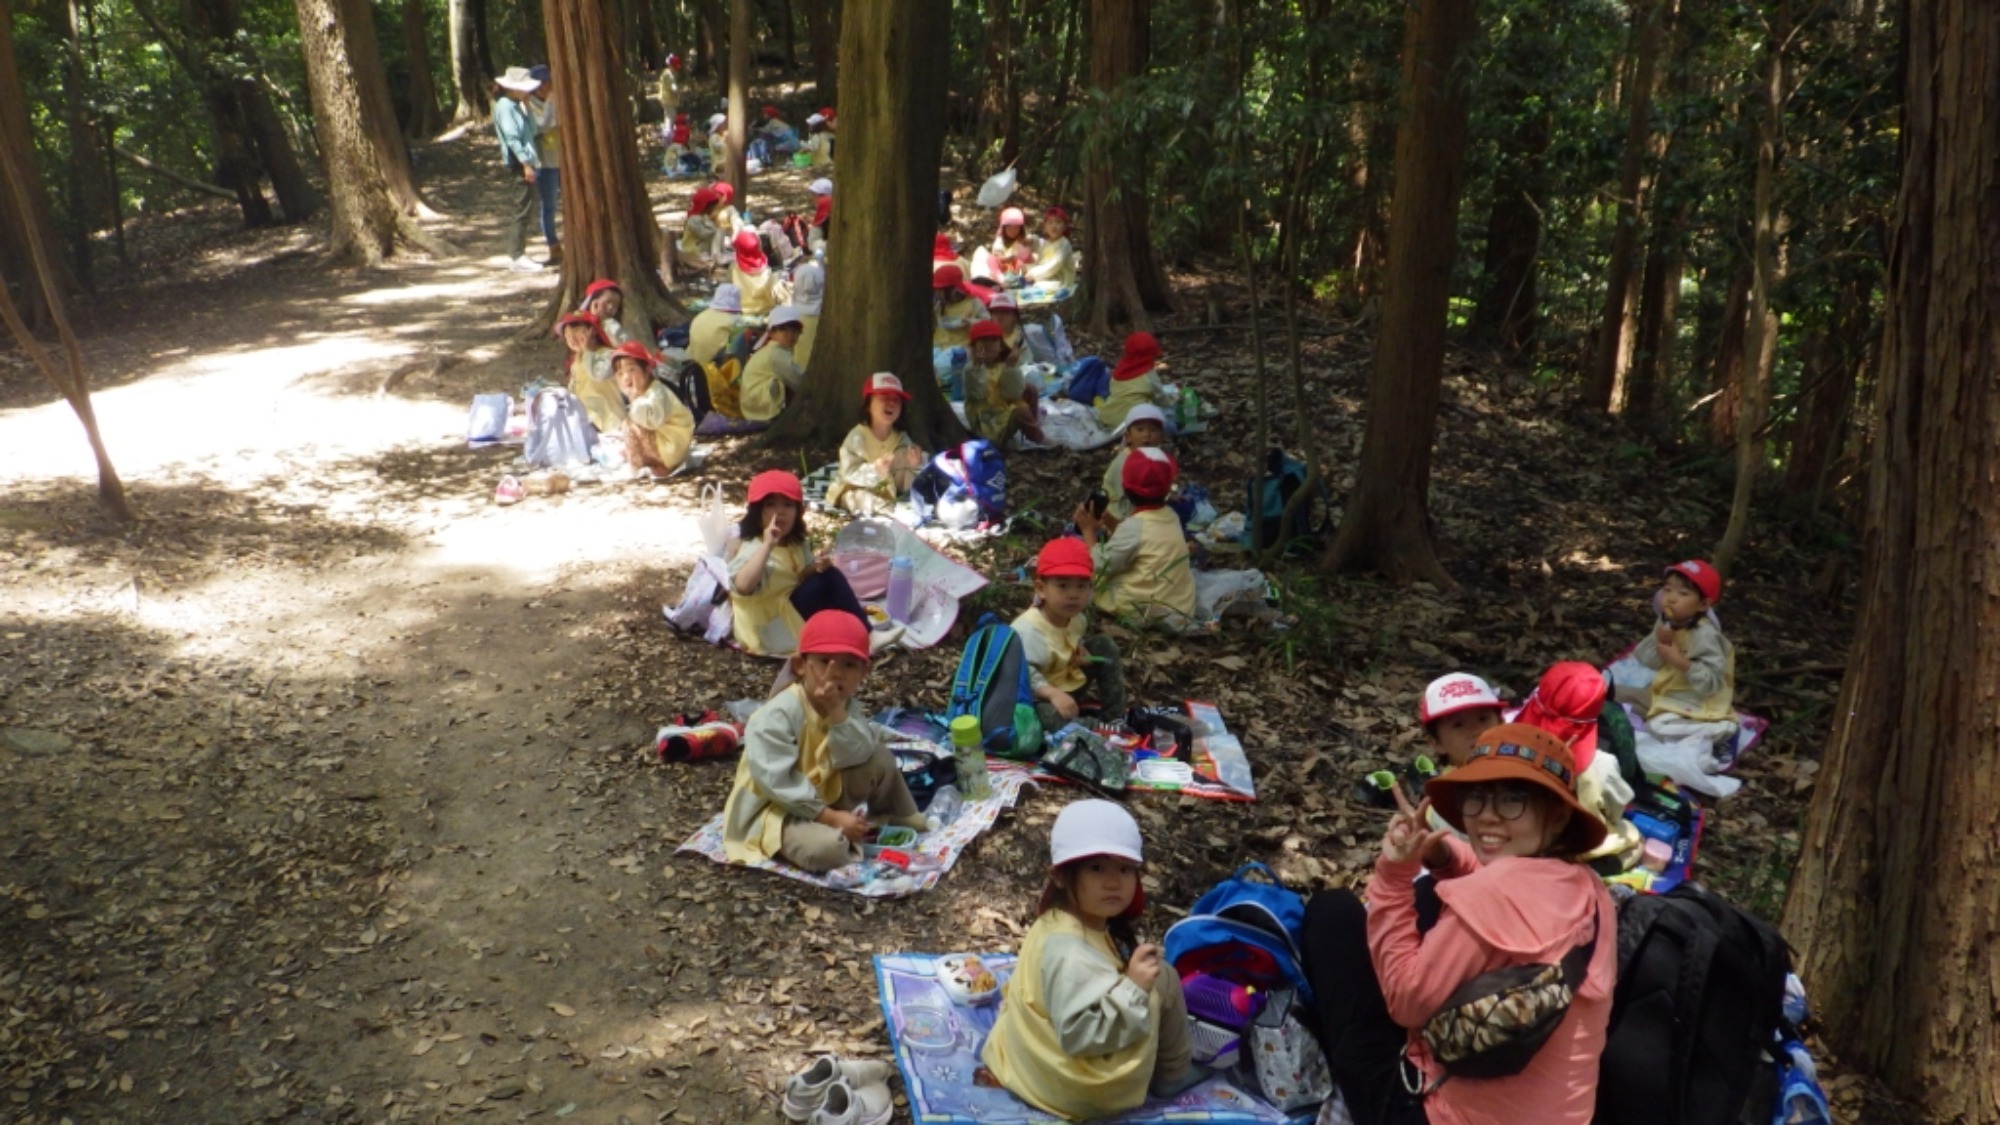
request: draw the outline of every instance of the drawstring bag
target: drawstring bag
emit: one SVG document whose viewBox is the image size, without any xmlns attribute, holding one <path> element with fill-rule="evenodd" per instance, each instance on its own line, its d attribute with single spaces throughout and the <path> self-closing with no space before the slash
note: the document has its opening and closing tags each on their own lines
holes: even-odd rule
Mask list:
<svg viewBox="0 0 2000 1125">
<path fill-rule="evenodd" d="M 1323 1102 L 1333 1094 L 1333 1081 L 1321 1046 L 1297 1015 L 1294 991 L 1282 989 L 1267 994 L 1263 1007 L 1249 1029 L 1251 1055 L 1257 1086 L 1267 1101 L 1288 1114 Z"/>
</svg>

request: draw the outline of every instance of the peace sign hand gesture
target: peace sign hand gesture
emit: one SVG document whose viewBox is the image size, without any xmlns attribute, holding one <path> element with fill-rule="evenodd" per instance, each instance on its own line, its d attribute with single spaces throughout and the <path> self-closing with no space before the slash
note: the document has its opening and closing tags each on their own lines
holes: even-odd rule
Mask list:
<svg viewBox="0 0 2000 1125">
<path fill-rule="evenodd" d="M 1430 800 L 1426 798 L 1414 808 L 1410 805 L 1400 786 L 1392 789 L 1399 811 L 1392 816 L 1381 843 L 1381 858 L 1389 862 L 1399 864 L 1417 860 L 1430 867 L 1441 867 L 1450 861 L 1445 841 L 1451 834 L 1449 829 L 1429 829 Z"/>
</svg>

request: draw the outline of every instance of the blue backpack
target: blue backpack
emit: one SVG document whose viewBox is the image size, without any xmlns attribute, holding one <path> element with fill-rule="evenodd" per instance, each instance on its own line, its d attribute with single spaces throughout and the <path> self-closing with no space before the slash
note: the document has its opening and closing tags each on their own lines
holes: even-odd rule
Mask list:
<svg viewBox="0 0 2000 1125">
<path fill-rule="evenodd" d="M 1044 734 L 1035 711 L 1025 650 L 1013 629 L 987 613 L 969 638 L 953 680 L 945 722 L 968 714 L 979 719 L 984 751 L 997 756 L 1030 761 L 1040 755 Z"/>
<path fill-rule="evenodd" d="M 1078 361 L 1064 390 L 1064 397 L 1091 406 L 1098 398 L 1109 396 L 1112 371 L 1102 358 L 1091 356 Z"/>
<path fill-rule="evenodd" d="M 1163 940 L 1166 960 L 1184 977 L 1196 971 L 1268 991 L 1289 986 L 1310 1009 L 1314 994 L 1302 968 L 1301 938 L 1305 909 L 1301 896 L 1283 885 L 1265 864 L 1254 862 L 1245 864 L 1194 902 L 1187 916 L 1168 929 Z"/>
<path fill-rule="evenodd" d="M 1274 447 L 1268 453 L 1264 472 L 1248 481 L 1245 527 L 1239 541 L 1254 550 L 1264 550 L 1276 545 L 1282 531 L 1284 511 L 1294 495 L 1304 485 L 1309 474 L 1305 463 Z M 1328 530 L 1330 501 L 1328 490 L 1322 482 L 1296 509 L 1285 548 L 1288 552 L 1315 547 Z"/>
<path fill-rule="evenodd" d="M 938 453 L 912 483 L 912 502 L 925 522 L 937 517 L 937 508 L 946 501 L 971 501 L 976 505 L 980 519 L 996 524 L 1005 519 L 1007 479 L 1004 462 L 996 449 L 984 439 L 972 439 L 955 448 L 948 448 Z"/>
</svg>

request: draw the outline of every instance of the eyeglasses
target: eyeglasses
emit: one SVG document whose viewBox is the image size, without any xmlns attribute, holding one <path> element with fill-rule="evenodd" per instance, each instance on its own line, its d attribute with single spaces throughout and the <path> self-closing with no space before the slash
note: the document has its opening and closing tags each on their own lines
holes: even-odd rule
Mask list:
<svg viewBox="0 0 2000 1125">
<path fill-rule="evenodd" d="M 1462 818 L 1480 815 L 1486 810 L 1490 801 L 1496 816 L 1503 820 L 1512 821 L 1520 819 L 1527 811 L 1531 794 L 1525 789 L 1512 787 L 1495 789 L 1482 786 L 1474 786 L 1465 790 L 1461 796 L 1459 812 Z"/>
</svg>

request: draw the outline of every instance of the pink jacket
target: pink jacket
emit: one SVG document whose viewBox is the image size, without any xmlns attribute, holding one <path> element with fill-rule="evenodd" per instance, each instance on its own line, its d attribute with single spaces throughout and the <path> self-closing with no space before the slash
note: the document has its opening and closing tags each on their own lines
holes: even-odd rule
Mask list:
<svg viewBox="0 0 2000 1125">
<path fill-rule="evenodd" d="M 1519 964 L 1554 963 L 1575 946 L 1590 939 L 1593 914 L 1599 935 L 1586 980 L 1561 1024 L 1520 1074 L 1496 1079 L 1449 1078 L 1424 1100 L 1431 1125 L 1590 1125 L 1616 972 L 1617 929 L 1614 905 L 1601 880 L 1585 866 L 1550 858 L 1504 858 L 1482 867 L 1464 840 L 1449 838 L 1453 862 L 1433 872 L 1444 908 L 1435 927 L 1423 937 L 1417 933 L 1413 883 L 1422 868 L 1415 861 L 1396 865 L 1379 859 L 1369 885 L 1369 945 L 1391 1018 L 1406 1028 L 1419 1029 L 1457 988 L 1479 973 Z M 1429 1087 L 1444 1076 L 1413 1029 L 1407 1055 L 1424 1070 Z"/>
</svg>

